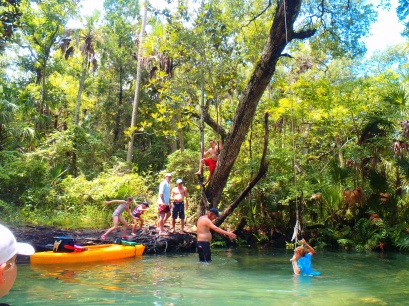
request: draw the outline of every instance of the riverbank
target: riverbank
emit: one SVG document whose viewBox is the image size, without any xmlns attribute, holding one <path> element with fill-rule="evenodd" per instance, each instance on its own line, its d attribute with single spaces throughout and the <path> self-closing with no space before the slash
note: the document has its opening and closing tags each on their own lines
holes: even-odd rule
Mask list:
<svg viewBox="0 0 409 306">
<path fill-rule="evenodd" d="M 106 240 L 101 240 L 101 235 L 107 229 L 88 229 L 68 230 L 44 226 L 25 225 L 20 227 L 12 226 L 8 226 L 15 236 L 17 241 L 30 243 L 35 248 L 37 252 L 52 250 L 54 242 L 56 237 L 70 237 L 74 239 L 76 244 L 82 246 L 103 244 L 110 243 L 114 243 L 114 240 L 118 238 L 121 239 L 123 229 L 120 227 L 108 236 Z M 136 230 L 136 236 L 129 236 L 128 240 L 146 245 L 145 254 L 151 254 L 173 252 L 193 252 L 196 248 L 196 232 L 190 228 L 186 229 L 183 235 L 178 232 L 164 236 L 158 235 L 156 226 L 145 226 L 142 230 Z M 170 233 L 170 227 L 165 225 L 165 229 Z M 21 257 L 19 261 L 24 261 L 29 260 Z"/>
</svg>

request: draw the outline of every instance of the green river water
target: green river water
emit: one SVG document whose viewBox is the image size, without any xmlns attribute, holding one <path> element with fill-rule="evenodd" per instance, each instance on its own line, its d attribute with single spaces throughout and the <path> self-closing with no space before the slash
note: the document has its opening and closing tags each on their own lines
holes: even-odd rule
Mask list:
<svg viewBox="0 0 409 306">
<path fill-rule="evenodd" d="M 196 253 L 183 254 L 147 255 L 134 259 L 89 264 L 37 266 L 25 264 L 18 265 L 18 277 L 12 290 L 0 302 L 16 306 L 23 305 L 223 305 L 409 305 L 409 255 L 399 254 L 328 252 L 323 251 L 313 256 L 313 268 L 323 274 L 317 277 L 294 276 L 289 259 L 292 255 L 292 251 L 278 250 L 256 250 L 241 248 L 233 249 L 212 249 L 212 264 L 200 264 Z"/>
</svg>

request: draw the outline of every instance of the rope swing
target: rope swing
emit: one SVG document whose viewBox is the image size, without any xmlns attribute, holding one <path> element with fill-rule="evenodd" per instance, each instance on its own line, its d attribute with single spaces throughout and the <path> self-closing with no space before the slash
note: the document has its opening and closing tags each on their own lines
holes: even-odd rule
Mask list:
<svg viewBox="0 0 409 306">
<path fill-rule="evenodd" d="M 293 235 L 290 241 L 294 241 L 294 249 L 297 247 L 298 237 L 302 230 L 301 225 L 301 221 L 299 209 L 299 204 L 297 192 L 297 184 L 296 163 L 296 146 L 295 142 L 294 121 L 292 99 L 291 100 L 291 124 L 292 136 L 293 158 L 293 171 L 294 185 L 295 191 L 296 213 L 296 222 L 294 228 Z"/>
<path fill-rule="evenodd" d="M 294 186 L 295 190 L 296 212 L 296 220 L 291 241 L 294 241 L 294 250 L 297 246 L 299 234 L 300 236 L 302 232 L 300 213 L 299 208 L 299 204 L 297 192 L 297 186 L 296 163 L 296 147 L 295 143 L 294 120 L 293 111 L 292 98 L 291 101 L 291 122 L 292 136 L 293 158 L 293 168 Z M 288 34 L 287 21 L 286 0 L 283 0 L 284 12 L 284 20 L 285 32 L 286 44 L 288 44 Z"/>
<path fill-rule="evenodd" d="M 287 45 L 288 43 L 288 38 L 287 29 L 287 25 L 286 10 L 286 0 L 282 1 L 284 2 L 284 15 L 285 27 L 286 43 Z"/>
</svg>

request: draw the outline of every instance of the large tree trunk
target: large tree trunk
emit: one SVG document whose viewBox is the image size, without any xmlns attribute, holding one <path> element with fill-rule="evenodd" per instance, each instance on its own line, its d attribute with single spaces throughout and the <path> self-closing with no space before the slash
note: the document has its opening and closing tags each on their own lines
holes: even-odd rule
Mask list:
<svg viewBox="0 0 409 306">
<path fill-rule="evenodd" d="M 268 146 L 268 137 L 269 133 L 268 128 L 268 113 L 265 113 L 264 118 L 264 126 L 265 130 L 264 139 L 264 147 L 262 156 L 258 173 L 251 180 L 246 187 L 233 203 L 232 203 L 225 209 L 221 215 L 215 222 L 216 226 L 220 226 L 223 222 L 238 206 L 241 202 L 249 193 L 262 177 L 267 173 L 268 169 L 269 163 L 266 159 Z"/>
<path fill-rule="evenodd" d="M 240 98 L 233 122 L 232 126 L 226 139 L 214 173 L 206 191 L 206 194 L 211 206 L 217 206 L 220 200 L 222 192 L 227 182 L 229 175 L 236 160 L 239 154 L 241 146 L 245 139 L 256 111 L 258 103 L 271 79 L 275 71 L 276 64 L 289 41 L 293 39 L 303 39 L 311 36 L 316 32 L 314 30 L 297 33 L 293 31 L 293 25 L 300 11 L 302 0 L 281 0 L 277 6 L 273 22 L 269 32 L 268 38 L 261 56 L 245 89 Z"/>
</svg>

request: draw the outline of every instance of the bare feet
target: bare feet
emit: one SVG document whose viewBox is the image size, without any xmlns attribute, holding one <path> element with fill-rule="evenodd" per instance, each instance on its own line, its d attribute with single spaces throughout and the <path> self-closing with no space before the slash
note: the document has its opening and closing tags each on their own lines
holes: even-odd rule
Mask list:
<svg viewBox="0 0 409 306">
<path fill-rule="evenodd" d="M 194 174 L 201 175 L 203 174 L 199 171 Z"/>
<path fill-rule="evenodd" d="M 175 229 L 172 229 L 168 232 L 173 233 L 175 232 Z"/>
<path fill-rule="evenodd" d="M 184 231 L 182 229 L 179 233 L 180 235 L 184 235 Z"/>
</svg>

